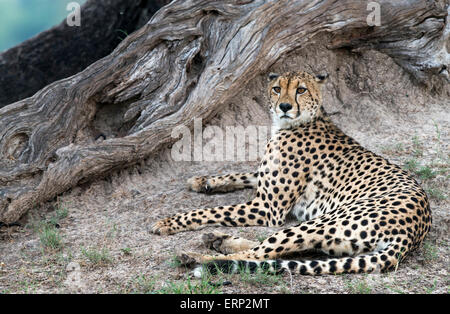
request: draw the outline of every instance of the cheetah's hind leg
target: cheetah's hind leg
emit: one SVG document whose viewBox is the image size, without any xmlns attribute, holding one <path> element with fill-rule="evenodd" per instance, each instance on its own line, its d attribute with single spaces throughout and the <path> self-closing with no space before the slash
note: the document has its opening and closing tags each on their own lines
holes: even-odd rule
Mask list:
<svg viewBox="0 0 450 314">
<path fill-rule="evenodd" d="M 228 254 L 235 253 L 248 250 L 260 244 L 259 242 L 249 240 L 239 237 L 229 235 L 218 232 L 212 232 L 203 234 L 202 238 L 204 245 L 208 248 L 216 251 L 223 254 Z"/>
<path fill-rule="evenodd" d="M 229 174 L 221 176 L 203 176 L 193 177 L 187 180 L 187 184 L 190 189 L 196 192 L 203 193 L 228 192 L 241 189 L 248 188 L 254 188 L 257 183 L 257 172 L 253 173 L 239 173 Z"/>
</svg>

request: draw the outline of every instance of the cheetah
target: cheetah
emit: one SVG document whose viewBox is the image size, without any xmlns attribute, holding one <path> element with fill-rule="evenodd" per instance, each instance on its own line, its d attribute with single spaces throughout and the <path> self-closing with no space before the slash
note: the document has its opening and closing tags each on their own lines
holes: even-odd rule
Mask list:
<svg viewBox="0 0 450 314">
<path fill-rule="evenodd" d="M 400 261 L 411 251 L 417 248 L 430 230 L 432 219 L 427 195 L 417 182 L 404 170 L 363 147 L 352 138 L 343 133 L 331 120 L 322 106 L 321 87 L 329 75 L 315 75 L 305 72 L 290 72 L 283 74 L 270 74 L 268 87 L 269 105 L 273 121 L 272 134 L 257 172 L 205 177 L 189 178 L 188 183 L 192 190 L 205 193 L 230 191 L 245 188 L 255 188 L 255 198 L 247 203 L 203 209 L 197 209 L 158 221 L 151 227 L 155 234 L 166 235 L 188 230 L 195 230 L 208 225 L 237 226 L 283 226 L 289 213 L 294 215 L 300 223 L 275 233 L 260 243 L 219 233 L 208 233 L 203 236 L 203 240 L 208 247 L 221 253 L 217 255 L 205 255 L 193 253 L 181 254 L 180 259 L 185 264 L 194 264 L 194 275 L 199 276 L 206 270 L 213 273 L 219 269 L 224 272 L 232 273 L 243 267 L 253 272 L 259 268 L 274 272 L 286 271 L 306 275 L 379 272 L 395 269 Z M 282 259 L 283 256 L 317 250 L 327 258 L 299 260 Z"/>
</svg>

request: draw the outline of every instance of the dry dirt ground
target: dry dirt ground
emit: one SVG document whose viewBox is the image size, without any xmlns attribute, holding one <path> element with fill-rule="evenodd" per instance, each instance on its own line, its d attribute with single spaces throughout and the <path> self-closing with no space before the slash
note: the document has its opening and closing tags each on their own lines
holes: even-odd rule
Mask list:
<svg viewBox="0 0 450 314">
<path fill-rule="evenodd" d="M 152 223 L 176 212 L 197 208 L 239 203 L 252 198 L 253 190 L 245 190 L 225 194 L 205 195 L 186 190 L 185 182 L 190 176 L 254 170 L 258 161 L 202 161 L 172 161 L 170 146 L 138 165 L 112 173 L 108 177 L 76 187 L 58 198 L 31 211 L 18 226 L 0 228 L 0 293 L 174 293 L 189 292 L 212 293 L 427 293 L 446 294 L 450 292 L 449 263 L 449 181 L 450 105 L 448 89 L 439 96 L 412 83 L 408 75 L 388 57 L 372 51 L 355 54 L 347 51 L 327 51 L 318 40 L 311 47 L 295 52 L 271 66 L 271 71 L 305 69 L 318 72 L 327 70 L 331 77 L 324 89 L 325 107 L 339 126 L 364 146 L 409 170 L 425 188 L 430 197 L 433 214 L 433 227 L 422 248 L 410 255 L 394 272 L 379 274 L 304 276 L 297 275 L 237 274 L 204 279 L 190 279 L 185 269 L 177 267 L 176 254 L 181 251 L 208 252 L 201 242 L 201 234 L 215 230 L 256 240 L 261 240 L 279 229 L 263 227 L 234 228 L 210 227 L 194 232 L 185 232 L 170 236 L 159 236 L 148 232 Z M 221 127 L 236 125 L 271 125 L 265 104 L 265 77 L 261 75 L 248 84 L 243 92 L 237 94 L 209 124 Z M 207 283 L 224 281 L 232 283 L 214 288 Z"/>
</svg>

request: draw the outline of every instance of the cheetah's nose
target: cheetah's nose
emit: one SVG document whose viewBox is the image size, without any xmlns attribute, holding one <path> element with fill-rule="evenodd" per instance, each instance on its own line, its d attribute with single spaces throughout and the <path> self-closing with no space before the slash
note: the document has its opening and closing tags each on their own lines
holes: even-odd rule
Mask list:
<svg viewBox="0 0 450 314">
<path fill-rule="evenodd" d="M 279 107 L 282 111 L 286 113 L 288 111 L 291 109 L 292 109 L 292 105 L 288 103 L 281 103 L 279 106 Z"/>
</svg>

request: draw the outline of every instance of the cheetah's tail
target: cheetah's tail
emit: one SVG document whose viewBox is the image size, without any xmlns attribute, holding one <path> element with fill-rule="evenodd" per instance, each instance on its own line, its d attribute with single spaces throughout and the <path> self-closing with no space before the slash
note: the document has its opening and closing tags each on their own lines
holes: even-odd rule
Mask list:
<svg viewBox="0 0 450 314">
<path fill-rule="evenodd" d="M 353 257 L 345 257 L 329 258 L 322 260 L 309 260 L 305 261 L 295 260 L 268 260 L 264 261 L 242 260 L 218 260 L 197 266 L 193 271 L 194 277 L 201 277 L 206 271 L 212 275 L 216 274 L 220 271 L 224 273 L 238 273 L 243 270 L 253 273 L 260 269 L 272 273 L 277 273 L 288 272 L 293 274 L 310 275 L 332 274 L 355 273 L 366 273 L 386 271 L 397 267 L 399 262 L 406 253 L 394 249 L 392 244 L 379 251 Z"/>
</svg>

